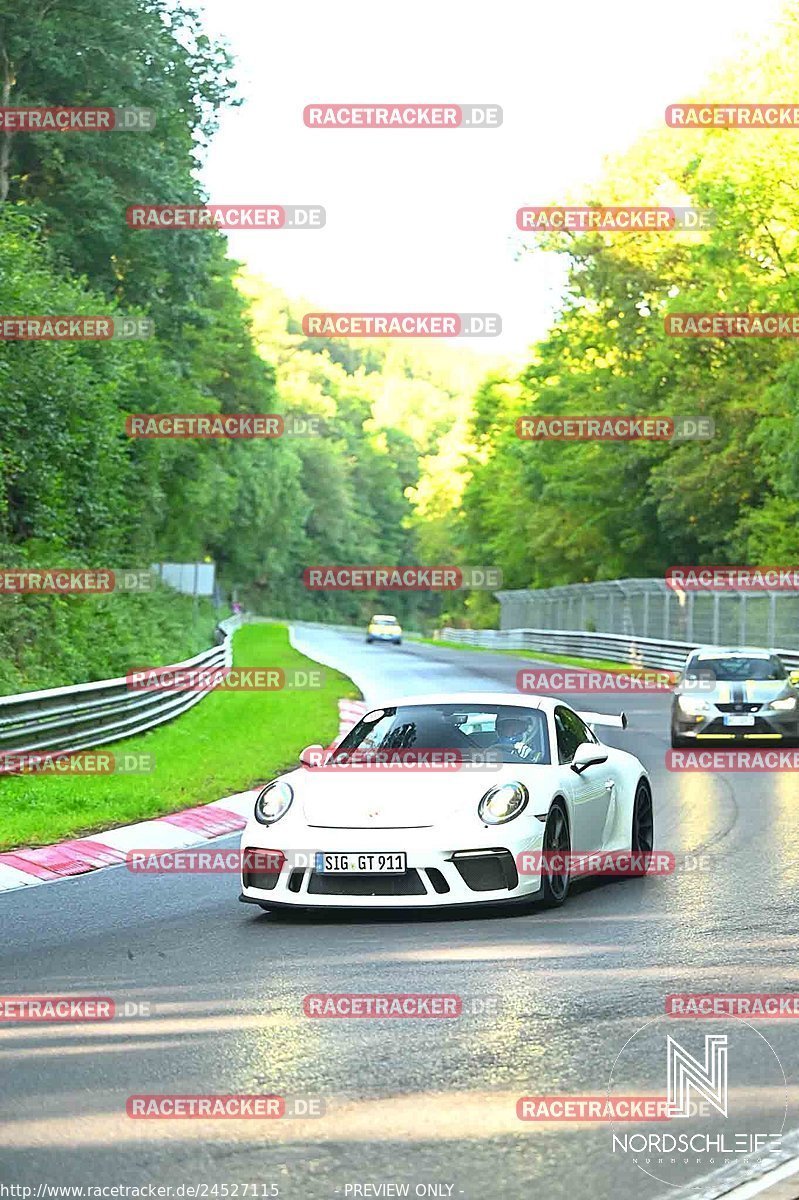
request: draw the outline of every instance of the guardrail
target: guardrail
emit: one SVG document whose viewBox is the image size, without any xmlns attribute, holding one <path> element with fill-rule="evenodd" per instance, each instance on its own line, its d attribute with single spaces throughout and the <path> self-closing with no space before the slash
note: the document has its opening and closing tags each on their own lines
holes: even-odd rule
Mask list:
<svg viewBox="0 0 799 1200">
<path fill-rule="evenodd" d="M 138 734 L 181 715 L 200 701 L 212 689 L 136 691 L 129 689 L 127 677 L 0 697 L 0 754 L 59 753 L 77 751 L 105 744 Z M 234 616 L 218 624 L 224 636 L 220 643 L 187 660 L 158 669 L 164 670 L 232 667 L 232 633 L 241 623 L 241 616 Z"/>
<path fill-rule="evenodd" d="M 616 663 L 643 667 L 660 668 L 677 671 L 681 669 L 688 655 L 697 645 L 692 643 L 643 638 L 625 635 L 571 630 L 533 629 L 483 630 L 468 630 L 445 627 L 437 633 L 440 640 L 493 649 L 535 650 L 581 658 L 604 659 Z M 774 652 L 779 655 L 787 667 L 799 669 L 799 651 L 778 649 Z"/>
</svg>

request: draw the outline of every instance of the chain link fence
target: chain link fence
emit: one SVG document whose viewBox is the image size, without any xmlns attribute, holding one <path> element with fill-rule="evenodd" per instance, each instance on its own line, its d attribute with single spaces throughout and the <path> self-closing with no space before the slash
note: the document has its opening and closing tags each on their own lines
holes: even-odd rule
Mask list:
<svg viewBox="0 0 799 1200">
<path fill-rule="evenodd" d="M 785 592 L 676 592 L 657 577 L 568 585 L 546 589 L 496 592 L 501 608 L 500 629 L 544 629 L 598 632 L 695 644 L 781 647 L 799 650 L 799 595 Z"/>
</svg>

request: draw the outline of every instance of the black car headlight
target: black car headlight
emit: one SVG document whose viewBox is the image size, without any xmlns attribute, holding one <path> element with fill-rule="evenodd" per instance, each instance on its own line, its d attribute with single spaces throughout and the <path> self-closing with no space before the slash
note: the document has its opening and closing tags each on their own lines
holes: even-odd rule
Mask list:
<svg viewBox="0 0 799 1200">
<path fill-rule="evenodd" d="M 272 825 L 281 819 L 289 809 L 294 797 L 293 789 L 288 783 L 281 781 L 269 783 L 259 794 L 255 803 L 254 815 L 259 822 L 268 825 Z"/>
<path fill-rule="evenodd" d="M 511 782 L 491 787 L 481 799 L 478 806 L 478 815 L 483 822 L 490 825 L 497 825 L 511 820 L 520 814 L 527 804 L 529 797 L 528 789 L 521 782 Z"/>
</svg>

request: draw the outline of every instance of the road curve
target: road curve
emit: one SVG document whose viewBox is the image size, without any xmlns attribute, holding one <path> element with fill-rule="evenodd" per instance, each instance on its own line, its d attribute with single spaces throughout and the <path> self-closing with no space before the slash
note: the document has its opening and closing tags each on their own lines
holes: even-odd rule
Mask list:
<svg viewBox="0 0 799 1200">
<path fill-rule="evenodd" d="M 666 771 L 668 697 L 649 694 L 624 701 L 631 727 L 602 735 L 639 756 L 651 773 L 656 797 L 657 845 L 698 864 L 668 877 L 580 884 L 563 910 L 517 914 L 277 916 L 238 904 L 235 876 L 138 876 L 118 868 L 1 896 L 0 990 L 5 994 L 95 994 L 151 1009 L 106 1023 L 1 1025 L 0 1180 L 34 1185 L 171 1185 L 238 1185 L 289 1198 L 412 1195 L 525 1198 L 545 1191 L 552 1200 L 612 1200 L 680 1194 L 612 1147 L 606 1124 L 535 1124 L 517 1119 L 516 1100 L 525 1095 L 605 1095 L 619 1053 L 647 1022 L 661 1021 L 668 992 L 792 992 L 797 984 L 798 787 L 792 775 L 676 774 Z M 298 648 L 352 676 L 370 700 L 413 691 L 514 690 L 516 673 L 529 659 L 406 643 L 399 647 L 366 645 L 361 635 L 298 626 L 293 635 Z M 741 1041 L 730 1069 L 740 1090 L 742 1128 L 799 1127 L 796 1033 L 790 1020 L 772 1020 Z M 135 1121 L 125 1115 L 128 1095 L 266 1093 L 324 1100 L 327 1114 L 319 1119 Z M 456 993 L 468 999 L 470 1012 L 457 1020 L 307 1020 L 302 997 L 317 992 Z M 624 1091 L 658 1095 L 665 1091 L 665 1058 L 659 1039 L 640 1039 L 633 1066 L 623 1057 Z M 722 1175 L 685 1194 L 713 1197 L 756 1169 L 736 1155 Z M 701 1160 L 664 1167 L 671 1185 L 706 1179 L 720 1163 Z M 758 1033 L 765 1035 L 783 1067 L 788 1085 L 777 1087 Z M 571 698 L 577 707 L 617 711 L 613 696 Z"/>
</svg>

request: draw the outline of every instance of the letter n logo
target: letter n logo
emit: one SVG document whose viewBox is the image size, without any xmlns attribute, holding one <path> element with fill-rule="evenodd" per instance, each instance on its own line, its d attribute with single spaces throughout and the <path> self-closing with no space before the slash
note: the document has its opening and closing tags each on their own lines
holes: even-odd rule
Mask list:
<svg viewBox="0 0 799 1200">
<path fill-rule="evenodd" d="M 690 1114 L 690 1090 L 703 1097 L 727 1118 L 727 1035 L 705 1035 L 705 1061 L 703 1065 L 683 1048 L 675 1039 L 667 1034 L 668 1078 L 668 1117 L 673 1118 L 688 1118 Z"/>
</svg>

